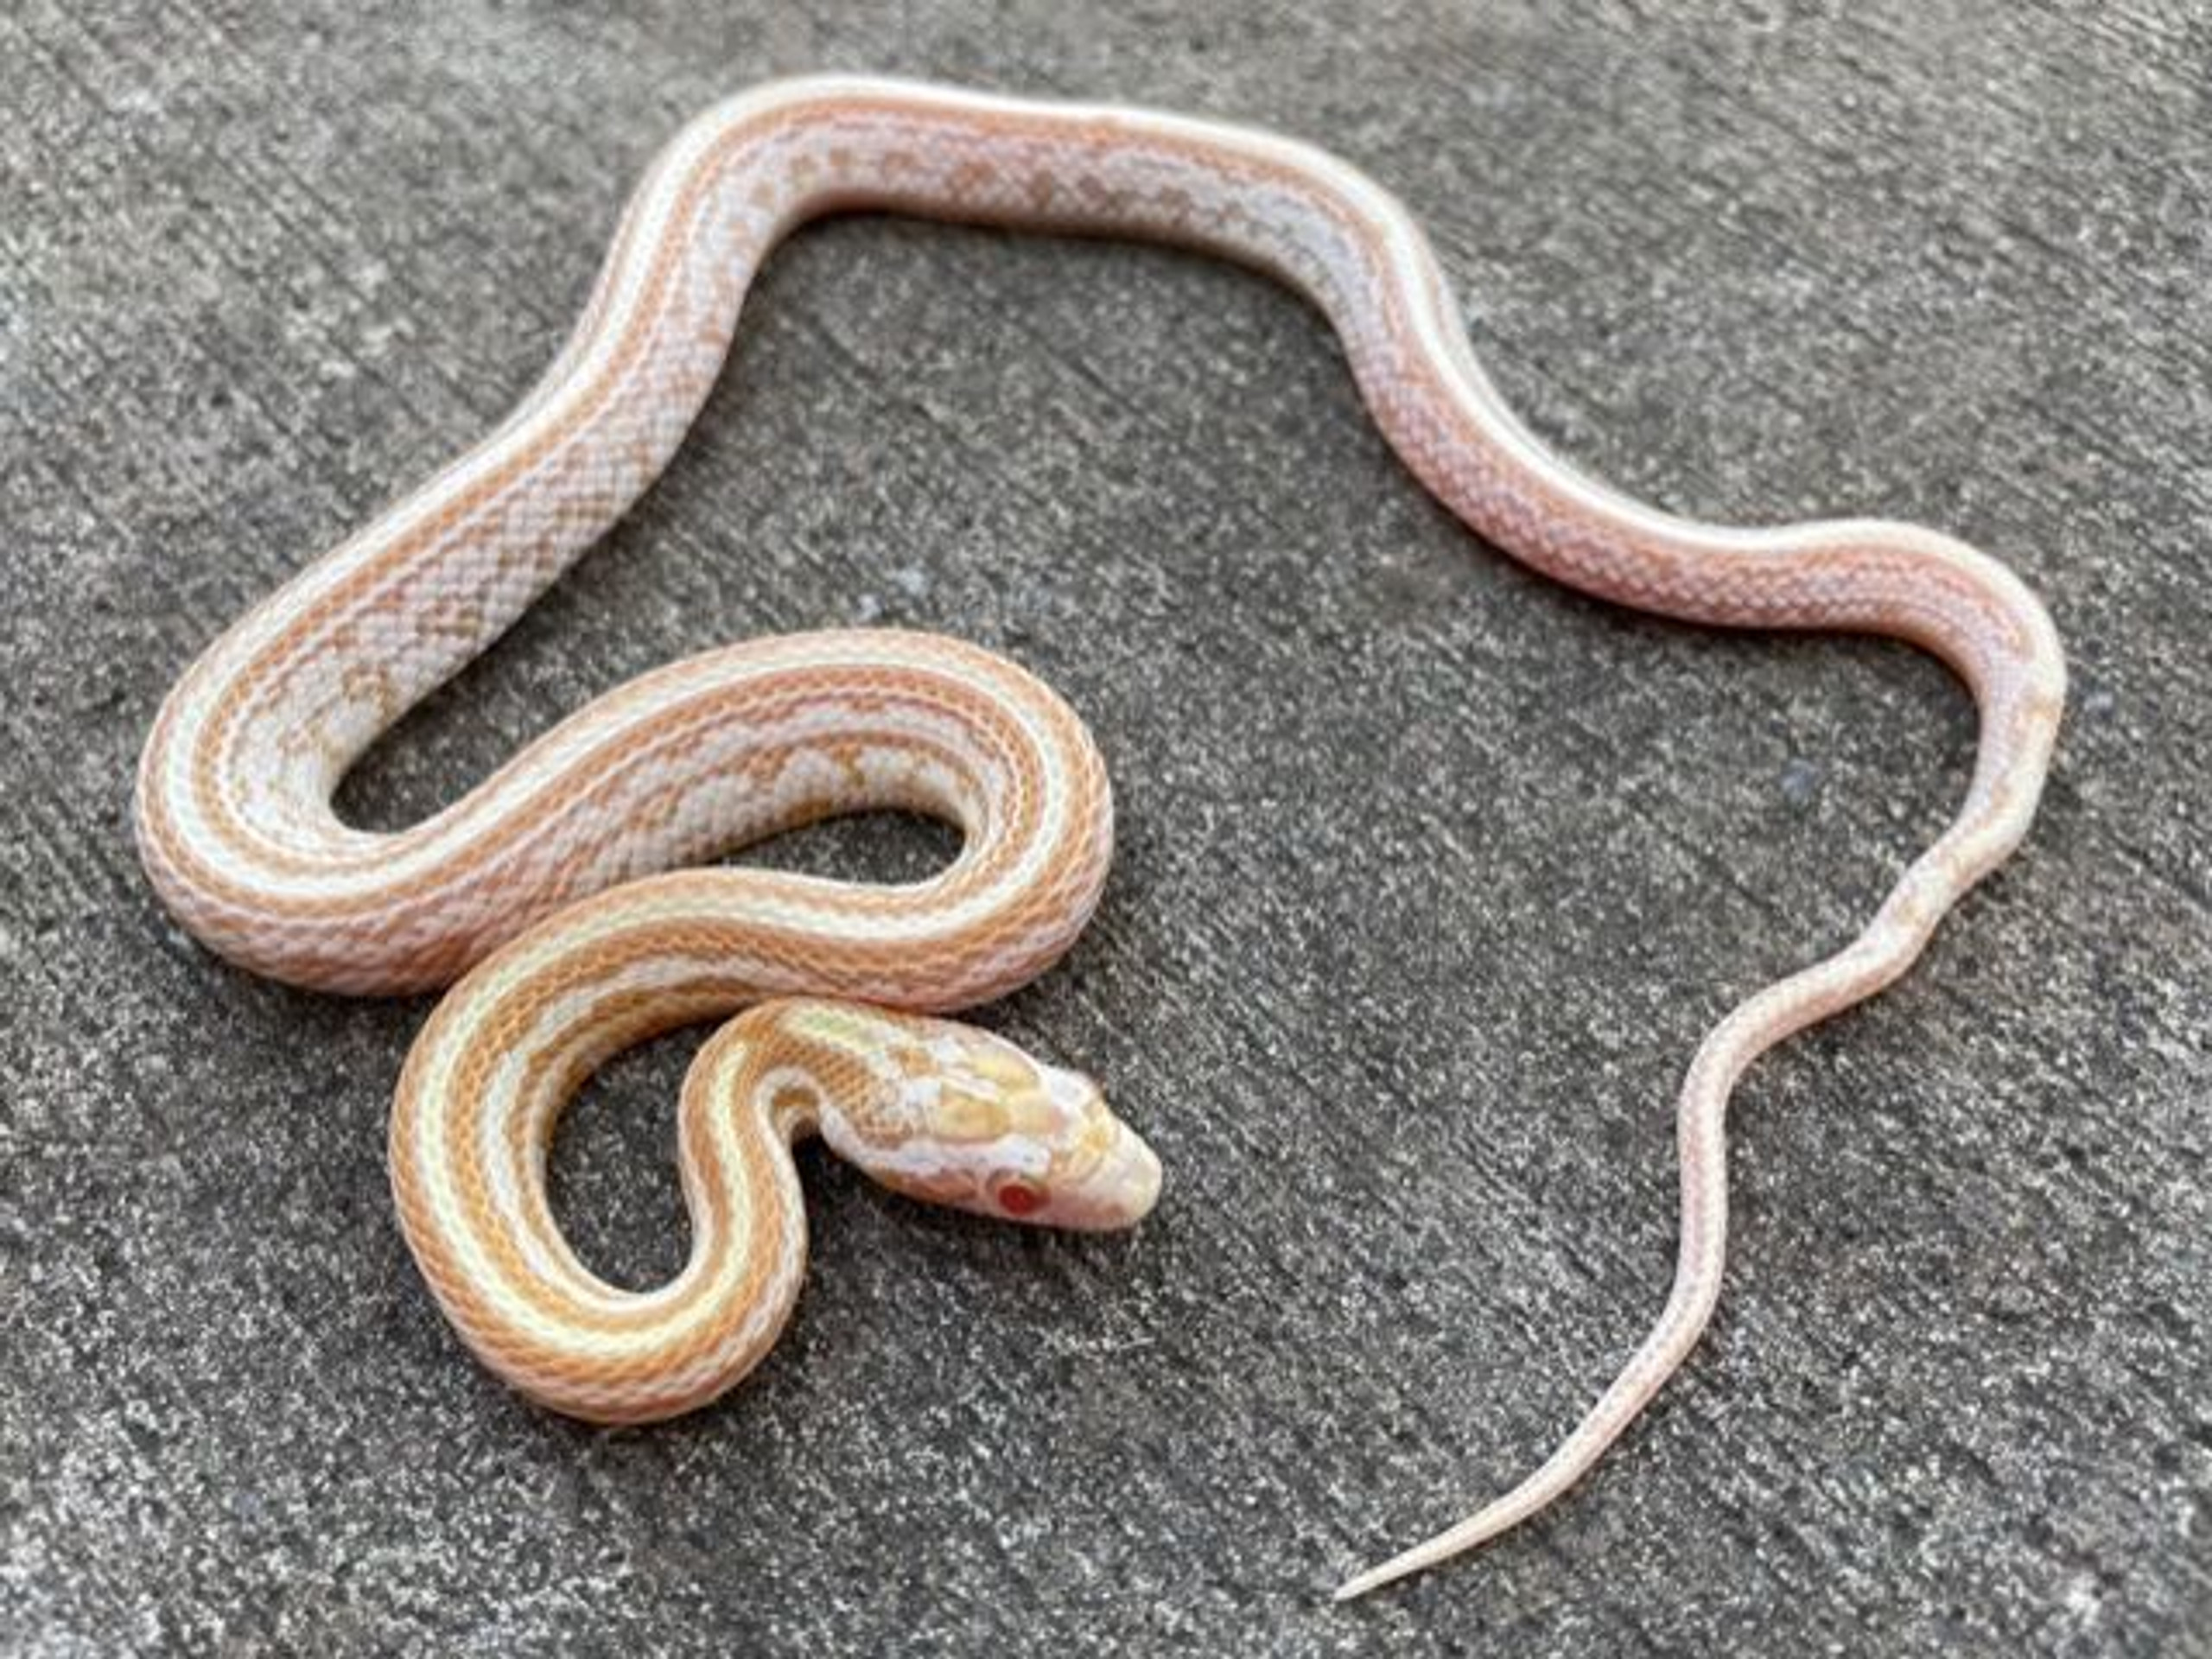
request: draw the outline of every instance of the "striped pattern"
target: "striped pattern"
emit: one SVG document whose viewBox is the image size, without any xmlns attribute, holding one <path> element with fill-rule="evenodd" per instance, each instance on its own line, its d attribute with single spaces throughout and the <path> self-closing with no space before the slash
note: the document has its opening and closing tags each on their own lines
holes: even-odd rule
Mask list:
<svg viewBox="0 0 2212 1659">
<path fill-rule="evenodd" d="M 1492 1536 L 1548 1503 L 1585 1472 L 1694 1346 L 1718 1296 L 1726 1226 L 1724 1111 L 1733 1083 L 1764 1049 L 1895 980 L 1957 898 L 2014 848 L 2031 821 L 2064 702 L 2063 657 L 2044 608 L 2002 565 L 1935 531 L 1869 520 L 1742 531 L 1694 524 L 1652 510 L 1573 473 L 1522 429 L 1484 377 L 1418 227 L 1386 192 L 1326 153 L 1272 136 L 1134 109 L 1044 105 L 867 78 L 772 84 L 711 109 L 667 145 L 632 199 L 582 320 L 543 378 L 498 430 L 245 617 L 188 670 L 160 714 L 140 770 L 137 824 L 145 864 L 164 901 L 209 946 L 251 970 L 336 991 L 395 992 L 456 983 L 410 1056 L 394 1116 L 391 1166 L 404 1225 L 430 1281 L 473 1348 L 521 1389 L 563 1409 L 617 1421 L 679 1410 L 727 1386 L 773 1339 L 799 1274 L 804 1231 L 784 1147 L 794 1133 L 840 1134 L 891 1100 L 952 1099 L 951 1120 L 894 1111 L 922 1165 L 877 1147 L 881 1173 L 1051 1219 L 1060 1211 L 946 1132 L 957 1124 L 1081 1095 L 1041 1068 L 988 1111 L 925 1068 L 893 1088 L 890 1054 L 934 1054 L 972 1081 L 950 1039 L 875 1026 L 872 1061 L 822 1044 L 819 1002 L 757 1007 L 708 1048 L 685 1093 L 684 1168 L 699 1250 L 677 1281 L 644 1296 L 606 1287 L 573 1261 L 543 1206 L 542 1150 L 563 1101 L 595 1063 L 652 1032 L 793 995 L 942 1011 L 991 998 L 1042 969 L 1070 944 L 1096 903 L 1111 844 L 1109 793 L 1096 751 L 1071 712 L 1021 671 L 980 651 L 905 633 L 837 633 L 756 641 L 660 670 L 576 714 L 448 809 L 397 835 L 350 830 L 330 807 L 337 780 L 378 734 L 498 635 L 656 477 L 719 373 L 747 284 L 772 245 L 806 218 L 852 208 L 1175 242 L 1250 264 L 1302 290 L 1334 325 L 1368 407 L 1412 472 L 1474 531 L 1562 583 L 1644 610 L 1700 623 L 1888 633 L 1938 654 L 1973 690 L 1982 721 L 1978 766 L 1959 814 L 1846 949 L 1746 1000 L 1705 1039 L 1681 1089 L 1682 1234 L 1677 1281 L 1656 1326 L 1585 1420 L 1530 1478 L 1474 1517 L 1345 1586 L 1354 1594 Z M 956 865 L 927 882 L 881 889 L 756 871 L 673 871 L 823 814 L 891 806 L 946 817 L 968 837 Z M 1065 1209 L 1078 1225 L 1135 1219 L 1158 1178 L 1125 1146 L 1109 1175 Z M 988 1142 L 1061 1172 L 1068 1147 Z M 1054 1132 L 1120 1146 L 1084 1109 Z"/>
<path fill-rule="evenodd" d="M 682 1094 L 677 1160 L 694 1235 L 690 1262 L 677 1279 L 646 1294 L 612 1287 L 575 1260 L 545 1202 L 544 1153 L 564 1100 L 600 1059 L 663 1025 L 711 1015 L 759 993 L 726 970 L 673 966 L 665 953 L 611 974 L 592 965 L 564 980 L 537 952 L 554 924 L 502 957 L 503 989 L 446 1002 L 410 1057 L 391 1126 L 391 1162 L 399 1214 L 419 1265 L 457 1331 L 485 1363 L 537 1402 L 605 1423 L 652 1421 L 691 1409 L 729 1389 L 772 1346 L 796 1298 L 804 1266 L 806 1226 L 789 1146 L 798 1135 L 818 1133 L 841 1154 L 891 1187 L 928 1201 L 1032 1224 L 1090 1230 L 1131 1225 L 1152 1208 L 1161 1175 L 1151 1151 L 1112 1115 L 1090 1080 L 1041 1065 L 997 1038 L 941 1020 L 842 1002 L 796 998 L 760 1002 L 723 1027 L 695 1059 Z"/>
</svg>

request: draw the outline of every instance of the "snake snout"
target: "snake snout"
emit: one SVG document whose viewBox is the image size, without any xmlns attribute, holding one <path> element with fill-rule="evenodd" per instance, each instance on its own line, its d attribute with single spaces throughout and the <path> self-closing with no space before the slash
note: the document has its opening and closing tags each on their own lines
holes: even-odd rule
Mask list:
<svg viewBox="0 0 2212 1659">
<path fill-rule="evenodd" d="M 1155 1206 L 1164 1179 L 1160 1161 L 1147 1143 L 1127 1125 L 1107 1112 L 1111 1137 L 1100 1160 L 1073 1184 L 1063 1199 L 1061 1214 L 1054 1218 L 1058 1225 L 1080 1230 L 1108 1230 L 1132 1226 L 1145 1218 Z"/>
<path fill-rule="evenodd" d="M 1057 1150 L 1048 1213 L 1038 1217 L 1048 1224 L 1078 1230 L 1108 1230 L 1134 1226 L 1151 1212 L 1164 1179 L 1160 1160 L 1141 1137 L 1113 1113 L 1097 1084 L 1083 1073 L 1039 1064 L 1039 1080 L 1065 1126 Z"/>
</svg>

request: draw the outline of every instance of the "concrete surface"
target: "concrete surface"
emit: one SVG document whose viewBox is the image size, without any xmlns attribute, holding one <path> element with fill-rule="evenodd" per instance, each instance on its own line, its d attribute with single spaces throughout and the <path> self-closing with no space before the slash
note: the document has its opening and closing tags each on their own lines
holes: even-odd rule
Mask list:
<svg viewBox="0 0 2212 1659">
<path fill-rule="evenodd" d="M 2212 1653 L 2212 1177 L 2208 1177 L 2208 559 L 2212 527 L 2211 25 L 2181 5 L 1268 6 L 513 4 L 17 0 L 0 10 L 0 1649 L 34 1653 Z M 1586 604 L 1524 575 L 1434 510 L 1369 429 L 1322 324 L 1257 279 L 1174 254 L 849 221 L 806 234 L 767 274 L 723 389 L 664 488 L 496 652 L 378 753 L 347 798 L 372 823 L 422 813 L 585 696 L 676 654 L 750 631 L 893 618 L 988 641 L 1039 667 L 1096 723 L 1116 772 L 1125 848 L 1100 923 L 1071 961 L 994 1016 L 1025 1041 L 1098 1071 L 1169 1163 L 1165 1205 L 1134 1241 L 1050 1241 L 925 1213 L 810 1158 L 818 1259 L 790 1339 L 740 1396 L 671 1428 L 594 1434 L 519 1406 L 456 1350 L 389 1222 L 380 1146 L 389 1085 L 424 1008 L 295 995 L 221 969 L 164 923 L 127 844 L 128 769 L 162 689 L 224 621 L 499 414 L 549 356 L 640 162 L 688 112 L 762 75 L 876 66 L 1015 88 L 1129 97 L 1271 123 L 1331 143 L 1395 186 L 1433 228 L 1498 379 L 1543 434 L 1630 490 L 1722 518 L 1873 510 L 1942 524 L 2002 554 L 2049 595 L 2074 653 L 2077 700 L 2038 831 L 1895 994 L 1761 1065 L 1738 1099 L 1736 1261 L 1712 1339 L 1599 1478 L 1549 1517 L 1457 1569 L 1350 1611 L 1321 1599 L 1339 1575 L 1472 1508 L 1563 1430 L 1652 1315 L 1670 1268 L 1672 1087 L 1700 1033 L 1734 995 L 1847 936 L 1961 789 L 1971 715 L 1942 672 L 1901 647 L 1709 635 Z M 617 1067 L 577 1109 L 558 1152 L 562 1212 L 592 1261 L 636 1282 L 671 1271 L 683 1246 L 668 1156 L 677 1041 Z M 861 873 L 925 868 L 944 838 L 895 823 L 811 835 L 775 855 Z"/>
</svg>

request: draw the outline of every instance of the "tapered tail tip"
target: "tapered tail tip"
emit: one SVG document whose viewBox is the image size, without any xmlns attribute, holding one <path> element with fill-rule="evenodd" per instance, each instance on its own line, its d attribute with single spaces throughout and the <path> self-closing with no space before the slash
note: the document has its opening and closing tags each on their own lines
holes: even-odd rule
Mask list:
<svg viewBox="0 0 2212 1659">
<path fill-rule="evenodd" d="M 1362 1597 L 1384 1582 L 1370 1572 L 1357 1576 L 1337 1586 L 1331 1598 L 1333 1604 L 1344 1604 Z"/>
<path fill-rule="evenodd" d="M 1331 1599 L 1335 1605 L 1349 1602 L 1422 1570 L 1443 1557 L 1431 1554 L 1427 1546 L 1422 1546 L 1404 1553 L 1362 1573 L 1345 1581 L 1335 1590 Z"/>
<path fill-rule="evenodd" d="M 1332 1601 L 1340 1604 L 1360 1598 L 1376 1590 L 1439 1565 L 1484 1544 L 1511 1527 L 1520 1516 L 1503 1501 L 1347 1580 L 1334 1592 Z"/>
</svg>

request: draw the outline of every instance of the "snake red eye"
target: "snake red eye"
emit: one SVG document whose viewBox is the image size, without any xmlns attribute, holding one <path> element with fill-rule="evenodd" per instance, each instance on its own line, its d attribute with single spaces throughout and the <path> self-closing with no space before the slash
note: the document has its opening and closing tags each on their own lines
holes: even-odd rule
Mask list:
<svg viewBox="0 0 2212 1659">
<path fill-rule="evenodd" d="M 1001 1186 L 996 1196 L 1001 1208 L 1009 1216 L 1022 1217 L 1033 1214 L 1045 1205 L 1046 1194 L 1041 1188 L 1023 1181 L 1011 1181 Z"/>
</svg>

